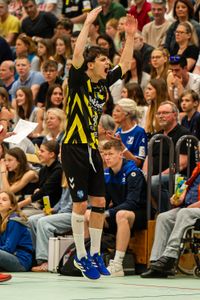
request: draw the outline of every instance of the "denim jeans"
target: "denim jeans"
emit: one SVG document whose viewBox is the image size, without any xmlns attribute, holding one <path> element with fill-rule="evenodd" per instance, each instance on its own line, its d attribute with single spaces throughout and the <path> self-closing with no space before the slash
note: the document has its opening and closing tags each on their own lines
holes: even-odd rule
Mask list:
<svg viewBox="0 0 200 300">
<path fill-rule="evenodd" d="M 153 197 L 157 204 L 159 213 L 160 212 L 163 212 L 168 211 L 171 207 L 170 203 L 169 186 L 169 176 L 168 174 L 164 174 L 161 178 L 161 183 L 159 181 L 159 175 L 156 175 L 152 176 L 151 185 L 151 192 Z M 161 199 L 159 199 L 159 184 L 161 184 L 161 195 Z"/>
<path fill-rule="evenodd" d="M 14 255 L 6 251 L 2 250 L 0 250 L 0 270 L 4 271 L 15 272 L 22 272 L 26 271 L 23 265 L 21 265 L 17 257 Z"/>
</svg>

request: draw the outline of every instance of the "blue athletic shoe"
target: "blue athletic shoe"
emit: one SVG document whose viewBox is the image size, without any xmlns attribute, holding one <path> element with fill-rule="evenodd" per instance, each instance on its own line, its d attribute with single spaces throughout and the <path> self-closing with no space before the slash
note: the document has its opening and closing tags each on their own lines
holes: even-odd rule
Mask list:
<svg viewBox="0 0 200 300">
<path fill-rule="evenodd" d="M 95 280 L 100 278 L 100 274 L 97 268 L 93 265 L 91 260 L 87 257 L 84 257 L 79 260 L 77 257 L 75 257 L 74 262 L 75 267 L 79 269 L 82 273 L 83 276 L 90 279 Z"/>
<path fill-rule="evenodd" d="M 107 276 L 111 275 L 107 268 L 106 267 L 101 254 L 99 253 L 97 253 L 92 256 L 90 256 L 94 266 L 95 266 L 101 275 Z"/>
</svg>

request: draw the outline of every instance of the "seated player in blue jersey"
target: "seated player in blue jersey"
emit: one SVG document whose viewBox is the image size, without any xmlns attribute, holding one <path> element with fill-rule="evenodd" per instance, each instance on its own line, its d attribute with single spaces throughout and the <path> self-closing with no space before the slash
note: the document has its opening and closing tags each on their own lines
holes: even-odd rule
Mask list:
<svg viewBox="0 0 200 300">
<path fill-rule="evenodd" d="M 134 161 L 123 159 L 123 148 L 121 142 L 118 140 L 111 140 L 103 145 L 104 159 L 108 168 L 105 170 L 104 174 L 106 189 L 106 200 L 107 210 L 105 211 L 106 221 L 110 233 L 117 233 L 116 238 L 116 250 L 114 260 L 110 260 L 108 269 L 112 276 L 124 276 L 124 273 L 122 264 L 129 242 L 132 230 L 137 229 L 144 229 L 146 225 L 146 182 L 143 173 L 136 165 Z"/>
<path fill-rule="evenodd" d="M 105 195 L 104 174 L 102 160 L 98 148 L 98 125 L 101 114 L 108 95 L 108 87 L 123 76 L 130 67 L 131 60 L 134 46 L 134 36 L 137 29 L 137 22 L 134 17 L 128 15 L 124 26 L 126 35 L 126 40 L 123 51 L 120 58 L 119 64 L 114 69 L 110 70 L 110 63 L 107 51 L 98 46 L 94 46 L 85 49 L 87 43 L 90 27 L 102 10 L 102 7 L 98 7 L 87 14 L 86 20 L 76 42 L 72 61 L 72 65 L 69 72 L 69 79 L 68 84 L 69 88 L 66 111 L 67 113 L 67 125 L 62 147 L 62 163 L 68 182 L 73 201 L 72 222 L 72 229 L 77 252 L 77 255 L 74 261 L 75 266 L 81 270 L 83 275 L 90 279 L 97 279 L 102 275 L 110 275 L 103 262 L 100 252 L 102 229 L 104 221 L 105 199 Z M 91 241 L 91 245 L 89 253 L 86 252 L 84 241 L 84 215 L 86 211 L 88 198 L 90 199 L 91 207 L 91 212 L 89 226 Z"/>
<path fill-rule="evenodd" d="M 127 159 L 134 161 L 138 167 L 142 167 L 142 166 L 147 154 L 147 135 L 144 129 L 137 125 L 137 118 L 139 115 L 139 110 L 137 110 L 137 105 L 135 101 L 131 99 L 127 98 L 122 98 L 124 99 L 119 100 L 113 111 L 113 118 L 116 123 L 119 127 L 115 135 L 116 137 L 121 139 L 123 148 L 123 156 Z"/>
</svg>

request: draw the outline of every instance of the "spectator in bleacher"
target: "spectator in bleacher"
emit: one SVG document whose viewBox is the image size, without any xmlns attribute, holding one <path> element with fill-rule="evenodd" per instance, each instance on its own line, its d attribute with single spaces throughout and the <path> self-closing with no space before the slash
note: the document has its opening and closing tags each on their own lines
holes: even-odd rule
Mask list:
<svg viewBox="0 0 200 300">
<path fill-rule="evenodd" d="M 58 203 L 54 207 L 42 214 L 31 216 L 29 217 L 28 222 L 30 226 L 32 237 L 34 247 L 36 251 L 36 256 L 37 266 L 35 266 L 30 270 L 33 272 L 48 272 L 48 250 L 49 238 L 53 237 L 57 234 L 67 233 L 71 228 L 71 219 L 72 205 L 72 201 L 68 186 L 66 180 L 65 176 L 63 176 L 64 179 L 62 185 L 62 194 L 60 199 Z"/>
<path fill-rule="evenodd" d="M 98 126 L 98 137 L 100 141 L 102 141 L 110 139 L 110 136 L 108 135 L 113 135 L 116 127 L 116 124 L 114 120 L 111 116 L 107 114 L 103 114 L 100 119 Z"/>
<path fill-rule="evenodd" d="M 135 5 L 133 5 L 130 7 L 129 14 L 133 15 L 138 21 L 138 30 L 141 32 L 144 26 L 145 25 L 151 21 L 151 4 L 145 0 L 135 0 Z"/>
<path fill-rule="evenodd" d="M 200 112 L 197 111 L 199 104 L 199 95 L 195 92 L 192 90 L 185 90 L 180 97 L 180 105 L 182 110 L 185 115 L 182 119 L 180 124 L 187 128 L 190 132 L 192 134 L 198 138 L 200 141 Z"/>
<path fill-rule="evenodd" d="M 99 35 L 99 23 L 97 18 L 93 23 L 93 25 L 92 23 L 89 30 L 88 41 L 88 45 L 91 46 L 97 45 L 97 43 L 96 42 Z"/>
<path fill-rule="evenodd" d="M 195 225 L 196 221 L 198 221 L 200 217 L 200 203 L 198 200 L 200 196 L 199 188 L 200 176 L 200 164 L 198 163 L 191 176 L 186 182 L 187 186 L 187 189 L 183 189 L 183 191 L 178 198 L 175 193 L 171 198 L 170 201 L 174 208 L 169 211 L 159 214 L 156 223 L 155 234 L 153 246 L 151 251 L 150 260 L 150 268 L 140 276 L 143 278 L 165 278 L 171 275 L 175 275 L 176 263 L 180 256 L 180 248 L 181 240 L 185 231 L 189 228 Z"/>
<path fill-rule="evenodd" d="M 17 58 L 23 56 L 27 56 L 29 61 L 31 64 L 31 70 L 33 71 L 37 71 L 37 61 L 35 53 L 36 53 L 36 46 L 32 39 L 25 34 L 23 33 L 22 33 L 17 37 L 16 42 L 15 53 Z"/>
<path fill-rule="evenodd" d="M 38 187 L 33 193 L 33 194 L 27 197 L 19 203 L 20 208 L 23 208 L 25 214 L 28 216 L 35 214 L 42 213 L 43 205 L 42 200 L 44 196 L 49 196 L 50 202 L 51 207 L 54 207 L 59 200 L 61 196 L 62 190 L 61 184 L 62 174 L 62 168 L 60 163 L 58 159 L 59 149 L 59 145 L 56 141 L 48 141 L 41 145 L 38 154 L 40 162 L 43 165 L 39 172 L 39 176 Z"/>
<path fill-rule="evenodd" d="M 91 1 L 89 0 L 72 0 L 68 1 L 63 1 L 62 14 L 63 15 L 68 18 L 73 22 L 74 26 L 74 31 L 79 30 L 80 30 L 86 18 L 87 14 L 91 9 L 92 8 Z"/>
<path fill-rule="evenodd" d="M 117 31 L 118 25 L 118 20 L 113 18 L 114 19 L 110 19 L 106 24 L 106 29 L 105 31 L 107 35 L 109 35 L 112 39 L 114 43 L 116 48 L 119 43 L 119 37 L 117 33 L 119 32 Z"/>
<path fill-rule="evenodd" d="M 46 96 L 45 108 L 46 112 L 49 108 L 56 108 L 63 109 L 63 91 L 61 85 L 57 84 L 51 84 L 48 89 Z"/>
<path fill-rule="evenodd" d="M 68 18 L 61 18 L 63 19 L 59 19 L 56 24 L 54 38 L 60 36 L 64 36 L 62 35 L 70 36 L 70 38 L 73 31 L 73 26 L 74 26 L 72 21 Z"/>
<path fill-rule="evenodd" d="M 125 98 L 120 100 L 116 105 L 113 111 L 113 118 L 116 124 L 119 126 L 115 134 L 115 139 L 120 139 L 122 145 L 123 155 L 125 159 L 133 160 L 138 167 L 141 167 L 144 161 L 147 154 L 147 136 L 144 129 L 137 125 L 137 120 L 139 113 L 136 102 L 134 100 Z"/>
<path fill-rule="evenodd" d="M 56 16 L 58 18 L 60 18 L 62 11 L 63 1 L 61 0 L 44 0 L 44 11 L 49 12 L 50 12 Z"/>
<path fill-rule="evenodd" d="M 137 108 L 139 112 L 139 115 L 137 121 L 138 125 L 144 128 L 146 120 L 146 115 L 148 108 L 148 106 L 146 100 L 145 100 L 143 91 L 141 87 L 138 83 L 134 83 L 127 83 L 122 90 L 121 94 L 121 98 L 126 98 L 133 99 L 137 104 Z"/>
<path fill-rule="evenodd" d="M 184 56 L 187 60 L 187 69 L 190 73 L 191 72 L 193 71 L 199 55 L 199 49 L 198 38 L 193 26 L 190 22 L 186 21 L 187 22 L 181 22 L 177 27 L 175 33 L 175 37 L 176 43 L 170 53 L 171 56 L 175 55 L 179 55 Z"/>
<path fill-rule="evenodd" d="M 134 50 L 133 55 L 133 57 L 131 63 L 131 67 L 129 71 L 125 74 L 124 82 L 125 84 L 130 83 L 134 83 L 132 82 L 138 83 L 141 87 L 144 91 L 150 79 L 150 75 L 142 70 L 142 60 L 140 54 L 141 53 L 137 50 Z"/>
<path fill-rule="evenodd" d="M 198 94 L 200 94 L 200 76 L 197 74 L 192 73 L 188 72 L 187 67 L 187 62 L 186 58 L 178 55 L 174 55 L 176 56 L 170 56 L 169 61 L 169 68 L 171 71 L 168 75 L 167 79 L 168 91 L 169 96 L 171 100 L 172 101 L 178 105 L 178 101 L 181 94 L 186 90 L 191 89 L 189 90 L 193 90 Z"/>
<path fill-rule="evenodd" d="M 105 160 L 107 167 L 104 172 L 106 191 L 106 209 L 105 213 L 107 228 L 108 232 L 116 234 L 116 250 L 114 259 L 109 261 L 108 269 L 112 276 L 124 276 L 123 266 L 122 265 L 131 235 L 134 229 L 142 229 L 146 228 L 146 183 L 142 172 L 133 161 L 128 161 L 123 158 L 123 148 L 121 142 L 116 140 L 112 140 L 104 144 L 103 149 L 104 160 Z"/>
<path fill-rule="evenodd" d="M 43 64 L 48 60 L 50 59 L 53 60 L 54 49 L 53 45 L 53 41 L 50 39 L 39 39 L 39 41 L 37 43 L 37 48 L 36 65 L 36 71 L 38 71 L 42 72 L 43 68 Z"/>
<path fill-rule="evenodd" d="M 27 218 L 25 217 L 19 209 L 17 201 L 15 195 L 11 192 L 4 190 L 0 192 L 0 214 L 1 218 L 0 225 L 0 269 L 6 271 L 18 272 L 22 272 L 29 271 L 32 265 L 32 261 L 33 249 L 30 232 L 28 228 Z"/>
<path fill-rule="evenodd" d="M 113 40 L 109 35 L 105 34 L 100 34 L 97 38 L 96 42 L 98 46 L 99 46 L 104 49 L 107 49 L 108 51 L 108 56 L 110 60 L 111 64 L 117 65 L 119 59 L 119 55 L 116 50 L 115 45 Z"/>
<path fill-rule="evenodd" d="M 4 107 L 9 110 L 12 116 L 13 119 L 15 115 L 15 111 L 16 110 L 12 109 L 11 104 L 9 97 L 9 95 L 7 91 L 4 87 L 0 87 L 0 106 L 1 108 Z M 10 122 L 9 127 L 12 127 Z"/>
<path fill-rule="evenodd" d="M 169 54 L 167 50 L 161 47 L 162 48 L 157 48 L 152 51 L 151 56 L 151 77 L 152 79 L 157 78 L 155 79 L 162 78 L 165 80 L 166 80 L 169 73 Z"/>
<path fill-rule="evenodd" d="M 52 38 L 54 34 L 54 29 L 56 25 L 57 20 L 58 20 L 51 12 L 39 11 L 36 4 L 35 0 L 22 0 L 22 3 L 26 13 L 27 13 L 27 17 L 23 19 L 21 27 L 22 27 L 22 32 L 26 33 L 29 36 L 33 38 L 38 39 L 38 37 L 45 38 Z"/>
<path fill-rule="evenodd" d="M 151 61 L 150 63 L 151 58 L 151 54 L 154 48 L 148 44 L 144 42 L 144 40 L 141 32 L 139 31 L 137 31 L 134 38 L 135 43 L 134 48 L 134 49 L 139 51 L 141 56 L 142 64 L 142 70 L 147 73 L 150 73 L 151 69 Z"/>
<path fill-rule="evenodd" d="M 175 39 L 175 33 L 178 25 L 183 22 L 189 21 L 194 27 L 196 31 L 197 35 L 200 41 L 200 24 L 196 21 L 194 19 L 194 9 L 192 1 L 188 0 L 176 0 L 174 6 L 173 11 L 173 15 L 176 20 L 176 21 L 171 24 L 167 32 L 167 34 L 164 47 L 168 49 L 170 53 L 174 48 L 176 40 Z"/>
<path fill-rule="evenodd" d="M 0 50 L 1 48 L 0 55 L 0 64 L 5 60 L 13 60 L 13 54 L 9 45 L 6 40 L 2 37 L 0 35 Z"/>
<path fill-rule="evenodd" d="M 115 19 L 119 19 L 124 16 L 126 15 L 126 11 L 124 7 L 119 3 L 115 2 L 112 0 L 98 0 L 98 4 L 102 7 L 102 12 L 99 14 L 98 19 L 100 27 L 100 34 L 105 33 L 106 24 L 108 21 L 109 20 L 114 18 Z"/>
<path fill-rule="evenodd" d="M 10 92 L 12 96 L 12 102 L 14 106 L 15 104 L 16 92 L 19 87 L 24 86 L 31 88 L 33 95 L 34 102 L 35 100 L 41 84 L 44 82 L 44 78 L 40 72 L 35 71 L 31 71 L 31 66 L 29 61 L 27 57 L 25 56 L 23 57 L 17 58 L 15 62 L 16 70 L 17 75 L 18 73 L 19 78 L 14 82 L 10 91 Z"/>
<path fill-rule="evenodd" d="M 15 80 L 15 76 L 14 78 L 15 72 L 15 65 L 13 61 L 11 60 L 6 60 L 2 62 L 0 66 L 0 78 L 3 85 L 9 94 L 9 98 L 11 102 L 11 98 L 10 91 Z"/>
<path fill-rule="evenodd" d="M 168 100 L 167 86 L 165 81 L 162 77 L 158 79 L 151 79 L 146 88 L 144 94 L 145 99 L 148 104 L 148 109 L 146 114 L 145 131 L 147 132 L 149 139 L 152 135 L 152 134 L 156 133 L 161 129 L 157 118 L 156 115 L 157 110 L 160 104 L 165 101 Z"/>
<path fill-rule="evenodd" d="M 43 109 L 40 108 L 34 105 L 33 96 L 31 89 L 28 87 L 19 87 L 16 92 L 16 112 L 15 121 L 16 123 L 21 119 L 29 121 L 38 123 L 38 125 L 34 131 L 29 135 L 29 138 L 33 139 L 35 137 L 39 137 L 43 129 L 43 117 L 44 113 Z"/>
<path fill-rule="evenodd" d="M 24 196 L 33 193 L 37 185 L 38 177 L 37 172 L 31 169 L 27 161 L 26 156 L 23 150 L 17 147 L 7 150 L 5 155 L 5 159 L 1 159 L 0 163 L 1 175 L 1 181 L 2 189 L 12 192 L 19 196 L 20 199 L 24 199 Z"/>
<path fill-rule="evenodd" d="M 142 30 L 142 34 L 144 38 L 144 42 L 150 45 L 155 48 L 157 48 L 164 45 L 164 44 L 166 37 L 166 33 L 171 23 L 171 22 L 166 20 L 165 18 L 166 8 L 166 0 L 153 0 L 151 3 L 151 10 L 154 20 L 144 26 Z"/>
<path fill-rule="evenodd" d="M 45 105 L 46 97 L 49 86 L 50 86 L 53 84 L 62 84 L 62 80 L 58 77 L 58 64 L 56 61 L 52 60 L 48 60 L 44 62 L 42 66 L 43 73 L 45 80 L 40 86 L 36 99 L 37 106 L 42 107 L 46 106 Z"/>
<path fill-rule="evenodd" d="M 157 133 L 163 134 L 171 138 L 175 147 L 177 142 L 179 138 L 190 133 L 186 128 L 178 123 L 178 114 L 179 112 L 176 105 L 173 102 L 167 101 L 161 103 L 157 110 L 156 115 L 161 131 Z M 161 182 L 161 186 L 160 213 L 168 210 L 170 205 L 169 200 L 169 192 L 168 188 L 169 178 L 169 147 L 166 141 L 164 139 L 163 144 L 162 164 L 161 169 L 162 173 Z M 160 182 L 159 173 L 159 161 L 160 155 L 159 151 L 160 147 L 160 140 L 156 140 L 156 141 L 153 147 L 153 173 L 151 187 L 152 196 L 156 202 L 158 211 L 159 209 L 159 201 L 158 197 L 159 193 L 159 186 Z M 188 158 L 187 153 L 187 148 L 186 143 L 183 143 L 180 150 L 179 165 L 180 173 L 186 176 L 187 174 L 187 166 L 190 159 L 191 163 L 190 168 L 192 170 L 196 161 L 191 153 L 191 158 Z M 146 159 L 143 167 L 143 171 L 147 174 L 148 167 L 147 158 Z"/>
<path fill-rule="evenodd" d="M 9 12 L 13 15 L 17 17 L 20 21 L 21 20 L 26 16 L 25 12 L 23 8 L 22 1 L 20 0 L 11 0 L 8 5 Z"/>
<path fill-rule="evenodd" d="M 54 60 L 58 62 L 58 68 L 59 76 L 61 79 L 65 77 L 65 69 L 66 63 L 68 58 L 71 58 L 72 53 L 71 40 L 69 36 L 59 36 L 54 40 L 55 44 L 55 54 L 53 57 Z"/>
<path fill-rule="evenodd" d="M 14 46 L 16 38 L 20 31 L 20 22 L 18 18 L 10 14 L 8 8 L 9 0 L 0 0 L 0 35 L 4 38 L 5 38 L 9 45 Z"/>
<path fill-rule="evenodd" d="M 47 141 L 54 140 L 55 140 L 60 144 L 62 141 L 64 134 L 65 125 L 66 121 L 66 117 L 64 111 L 58 108 L 56 108 L 54 107 L 47 110 L 45 118 L 44 129 L 44 136 L 43 143 Z"/>
</svg>

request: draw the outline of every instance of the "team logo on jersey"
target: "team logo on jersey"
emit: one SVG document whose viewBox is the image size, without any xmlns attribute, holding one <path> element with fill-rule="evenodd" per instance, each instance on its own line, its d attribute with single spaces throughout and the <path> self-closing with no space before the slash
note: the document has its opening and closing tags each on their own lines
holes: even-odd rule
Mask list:
<svg viewBox="0 0 200 300">
<path fill-rule="evenodd" d="M 134 137 L 132 136 L 128 136 L 127 142 L 126 143 L 130 145 L 132 145 L 134 141 Z"/>
<path fill-rule="evenodd" d="M 84 195 L 84 194 L 83 190 L 78 190 L 77 192 L 77 196 L 79 199 L 83 199 Z"/>
<path fill-rule="evenodd" d="M 139 156 L 141 157 L 145 157 L 146 153 L 145 152 L 145 147 L 144 146 L 140 146 L 139 149 Z"/>
<path fill-rule="evenodd" d="M 74 177 L 69 177 L 69 184 L 72 189 L 74 189 L 75 185 L 74 181 Z"/>
<path fill-rule="evenodd" d="M 133 171 L 131 174 L 132 177 L 135 177 L 136 175 L 135 171 L 134 173 Z"/>
</svg>

